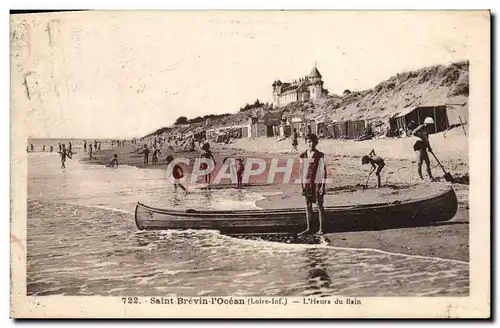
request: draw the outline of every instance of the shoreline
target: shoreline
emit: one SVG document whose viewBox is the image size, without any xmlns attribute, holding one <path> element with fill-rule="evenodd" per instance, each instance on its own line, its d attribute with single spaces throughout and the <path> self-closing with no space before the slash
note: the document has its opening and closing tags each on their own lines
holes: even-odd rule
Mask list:
<svg viewBox="0 0 500 328">
<path fill-rule="evenodd" d="M 428 226 L 370 231 L 365 231 L 330 233 L 323 235 L 330 246 L 352 248 L 368 248 L 393 253 L 465 261 L 469 261 L 469 224 L 468 201 L 468 186 L 454 186 L 459 202 L 459 208 L 455 217 L 448 221 L 436 223 Z M 89 162 L 87 157 L 79 160 L 91 164 L 108 165 L 114 153 L 118 153 L 119 163 L 139 168 L 158 169 L 166 169 L 165 158 L 167 153 L 192 159 L 199 156 L 199 152 L 176 152 L 163 148 L 158 164 L 145 166 L 143 162 L 143 156 L 135 151 L 135 145 L 128 144 L 123 147 L 119 147 L 103 150 L 95 154 L 97 160 Z M 366 180 L 366 171 L 360 169 L 358 154 L 347 156 L 343 154 L 327 155 L 328 170 L 335 170 L 335 186 L 357 186 Z M 268 184 L 251 181 L 252 185 L 243 188 L 257 188 L 263 192 L 273 192 L 280 193 L 270 196 L 265 196 L 256 202 L 256 206 L 266 209 L 271 208 L 281 201 L 290 201 L 285 198 L 295 199 L 298 206 L 306 206 L 299 202 L 300 188 L 292 184 Z M 401 188 L 410 187 L 420 182 L 411 175 L 413 164 L 411 159 L 393 159 L 389 157 L 389 164 L 394 167 L 384 172 L 387 180 L 385 184 Z M 275 155 L 268 152 L 256 152 L 235 148 L 236 144 L 217 146 L 212 149 L 218 163 L 222 162 L 222 158 L 238 154 L 238 157 L 269 157 Z M 459 156 L 454 166 L 452 161 L 448 160 L 446 164 L 451 165 L 455 168 L 469 169 L 461 165 L 465 160 Z M 280 153 L 278 158 L 296 158 L 299 153 Z M 433 167 L 433 172 L 440 174 L 438 170 Z M 227 185 L 222 188 L 230 188 L 233 186 Z M 343 188 L 337 188 L 341 193 Z M 337 170 L 340 166 L 344 170 Z M 458 172 L 466 172 L 464 169 Z"/>
</svg>

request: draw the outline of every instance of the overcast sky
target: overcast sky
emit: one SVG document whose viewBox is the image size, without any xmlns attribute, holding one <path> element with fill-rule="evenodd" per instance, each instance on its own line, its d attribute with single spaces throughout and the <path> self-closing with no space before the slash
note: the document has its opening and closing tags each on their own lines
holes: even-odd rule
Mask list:
<svg viewBox="0 0 500 328">
<path fill-rule="evenodd" d="M 447 12 L 220 12 L 112 11 L 108 12 L 19 15 L 11 17 L 12 69 L 12 109 L 28 111 L 27 122 L 33 137 L 128 137 L 139 136 L 172 123 L 181 115 L 191 118 L 212 113 L 236 112 L 241 107 L 258 99 L 271 102 L 273 81 L 278 78 L 287 81 L 308 74 L 316 61 L 329 93 L 342 93 L 344 89 L 357 90 L 368 89 L 397 73 L 437 64 L 444 64 L 468 58 L 472 47 L 470 40 L 477 37 L 478 29 L 473 28 L 488 21 L 482 13 Z M 25 75 L 28 88 L 23 84 Z"/>
</svg>

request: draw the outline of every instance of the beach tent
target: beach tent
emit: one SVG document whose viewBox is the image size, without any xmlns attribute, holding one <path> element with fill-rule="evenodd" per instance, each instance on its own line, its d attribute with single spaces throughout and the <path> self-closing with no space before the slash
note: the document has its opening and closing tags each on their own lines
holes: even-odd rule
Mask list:
<svg viewBox="0 0 500 328">
<path fill-rule="evenodd" d="M 389 121 L 391 132 L 397 129 L 400 130 L 407 131 L 407 127 L 410 122 L 413 121 L 415 122 L 416 126 L 423 124 L 425 117 L 432 117 L 435 123 L 434 126 L 434 130 L 429 132 L 432 134 L 447 130 L 450 125 L 448 119 L 446 105 L 442 105 L 440 106 L 421 106 L 414 108 L 410 108 L 390 118 Z"/>
<path fill-rule="evenodd" d="M 446 113 L 448 118 L 449 125 L 452 126 L 457 126 L 462 124 L 466 124 L 468 120 L 468 107 L 467 103 L 457 104 L 459 103 L 455 104 L 446 104 L 446 109 L 447 109 Z"/>
</svg>

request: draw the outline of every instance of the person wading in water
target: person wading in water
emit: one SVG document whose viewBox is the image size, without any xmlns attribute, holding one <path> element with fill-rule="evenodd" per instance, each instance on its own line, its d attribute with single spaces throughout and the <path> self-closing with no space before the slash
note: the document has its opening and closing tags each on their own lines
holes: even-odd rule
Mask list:
<svg viewBox="0 0 500 328">
<path fill-rule="evenodd" d="M 61 169 L 65 168 L 65 164 L 66 160 L 67 157 L 71 159 L 71 153 L 68 152 L 65 146 L 65 144 L 62 144 L 62 147 L 60 152 L 59 152 L 61 156 Z"/>
<path fill-rule="evenodd" d="M 308 148 L 305 152 L 300 155 L 301 165 L 301 176 L 302 194 L 305 198 L 306 204 L 306 211 L 307 229 L 299 234 L 307 234 L 310 230 L 313 203 L 316 203 L 318 207 L 319 217 L 319 228 L 317 233 L 322 234 L 322 224 L 325 216 L 324 207 L 325 184 L 327 176 L 326 166 L 324 157 L 324 153 L 316 149 L 318 142 L 318 137 L 314 134 L 308 134 L 306 137 Z M 306 161 L 308 164 L 304 165 Z"/>
<path fill-rule="evenodd" d="M 413 130 L 413 135 L 418 138 L 413 147 L 416 153 L 417 165 L 417 171 L 420 178 L 424 180 L 422 173 L 422 164 L 425 163 L 427 172 L 431 180 L 432 181 L 436 181 L 432 174 L 430 166 L 430 162 L 429 158 L 428 151 L 432 153 L 432 149 L 430 145 L 429 138 L 429 130 L 434 122 L 434 120 L 430 117 L 426 117 L 423 124 L 419 126 Z"/>
</svg>

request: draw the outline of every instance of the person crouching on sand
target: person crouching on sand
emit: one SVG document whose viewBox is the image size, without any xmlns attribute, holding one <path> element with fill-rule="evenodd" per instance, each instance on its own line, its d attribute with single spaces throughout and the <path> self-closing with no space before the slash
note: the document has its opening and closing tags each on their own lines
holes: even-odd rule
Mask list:
<svg viewBox="0 0 500 328">
<path fill-rule="evenodd" d="M 325 187 L 325 180 L 327 176 L 326 166 L 323 153 L 317 149 L 318 139 L 315 134 L 308 134 L 306 137 L 308 146 L 308 150 L 300 155 L 301 165 L 301 176 L 302 194 L 305 198 L 306 204 L 306 211 L 307 229 L 299 234 L 304 234 L 309 232 L 312 213 L 313 202 L 317 204 L 319 212 L 319 228 L 318 233 L 322 234 L 322 225 L 325 215 L 323 203 L 324 203 Z M 309 162 L 308 166 L 304 166 L 305 161 Z M 307 171 L 305 173 L 305 167 L 307 167 Z"/>
<path fill-rule="evenodd" d="M 426 117 L 424 120 L 424 124 L 420 125 L 413 131 L 413 135 L 418 138 L 413 147 L 416 153 L 417 161 L 417 171 L 419 176 L 423 181 L 422 170 L 422 164 L 425 163 L 427 172 L 431 181 L 436 181 L 431 172 L 429 156 L 427 150 L 432 153 L 432 149 L 430 145 L 429 138 L 429 130 L 434 122 L 434 120 L 430 117 Z"/>
<path fill-rule="evenodd" d="M 116 167 L 114 166 L 118 167 L 118 156 L 119 155 L 115 154 L 114 153 L 113 158 L 110 162 L 109 167 Z"/>
<path fill-rule="evenodd" d="M 172 168 L 171 175 L 174 179 L 174 187 L 176 192 L 178 187 L 179 187 L 187 194 L 188 192 L 186 188 L 184 187 L 180 181 L 184 176 L 183 170 L 181 166 L 177 164 Z M 167 167 L 174 160 L 174 156 L 169 155 L 166 159 Z"/>
<path fill-rule="evenodd" d="M 362 165 L 371 164 L 372 168 L 369 174 L 370 176 L 376 169 L 377 182 L 378 180 L 377 185 L 379 189 L 382 185 L 381 184 L 381 178 L 380 174 L 385 165 L 385 163 L 383 159 L 375 154 L 375 152 L 372 148 L 372 150 L 369 154 L 362 157 Z"/>
</svg>

